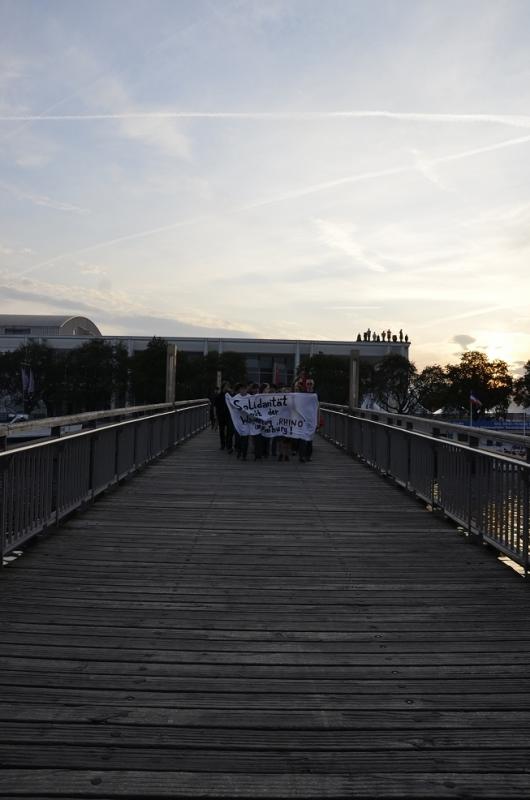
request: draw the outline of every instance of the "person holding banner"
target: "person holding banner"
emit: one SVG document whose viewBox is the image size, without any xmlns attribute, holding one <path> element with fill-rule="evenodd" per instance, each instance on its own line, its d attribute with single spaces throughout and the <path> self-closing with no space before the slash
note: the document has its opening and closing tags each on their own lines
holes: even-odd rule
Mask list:
<svg viewBox="0 0 530 800">
<path fill-rule="evenodd" d="M 237 459 L 247 460 L 249 438 L 248 434 L 241 434 L 239 430 L 232 423 L 235 439 L 235 446 Z M 248 396 L 247 385 L 245 384 L 236 384 L 233 397 L 239 401 L 239 402 Z"/>
<path fill-rule="evenodd" d="M 313 437 L 312 437 L 306 441 L 305 450 L 305 455 L 306 461 L 312 461 L 313 449 Z M 314 394 L 315 392 L 315 383 L 313 378 L 307 377 L 305 383 L 305 389 L 307 393 Z M 317 420 L 319 420 L 320 415 L 318 403 L 318 397 L 317 399 Z"/>
<path fill-rule="evenodd" d="M 269 454 L 269 439 L 262 434 L 258 434 L 260 435 L 253 437 L 254 447 L 254 459 L 259 460 L 268 458 Z M 270 391 L 270 387 L 268 383 L 262 383 L 259 387 L 259 394 L 268 394 Z"/>
<path fill-rule="evenodd" d="M 252 441 L 252 451 L 254 456 L 254 460 L 261 460 L 262 456 L 261 443 L 261 438 L 260 434 L 254 434 L 250 433 L 250 438 Z M 248 394 L 252 396 L 256 395 L 260 392 L 260 388 L 257 383 L 253 382 L 248 387 Z"/>
<path fill-rule="evenodd" d="M 241 454 L 246 456 L 245 444 L 248 448 L 248 437 L 278 438 L 281 460 L 288 460 L 291 440 L 307 442 L 311 440 L 316 429 L 318 414 L 318 399 L 316 395 L 303 392 L 299 393 L 292 392 L 286 387 L 281 391 L 268 394 L 249 394 L 243 386 L 234 396 L 227 392 L 225 397 L 234 427 L 241 441 L 238 447 Z"/>
</svg>

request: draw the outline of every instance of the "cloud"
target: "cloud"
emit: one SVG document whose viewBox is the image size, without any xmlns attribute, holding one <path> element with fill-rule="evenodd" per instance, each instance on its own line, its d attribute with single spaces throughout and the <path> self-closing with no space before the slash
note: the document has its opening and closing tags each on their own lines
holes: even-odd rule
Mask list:
<svg viewBox="0 0 530 800">
<path fill-rule="evenodd" d="M 372 254 L 366 251 L 360 243 L 354 239 L 355 226 L 342 223 L 338 223 L 330 220 L 316 219 L 315 222 L 318 228 L 320 241 L 332 249 L 335 249 L 349 256 L 358 264 L 360 264 L 375 272 L 386 272 L 385 266 L 381 264 L 376 254 Z"/>
<path fill-rule="evenodd" d="M 66 202 L 56 200 L 47 196 L 34 193 L 23 190 L 16 186 L 0 181 L 0 188 L 10 193 L 19 199 L 26 200 L 34 205 L 64 212 L 80 214 L 87 214 L 89 211 L 76 205 Z"/>
<path fill-rule="evenodd" d="M 50 153 L 43 150 L 40 152 L 26 152 L 19 155 L 15 155 L 15 162 L 20 168 L 29 169 L 42 167 L 50 163 L 51 157 Z"/>
<path fill-rule="evenodd" d="M 55 298 L 47 293 L 43 294 L 12 288 L 1 288 L 5 300 L 12 300 L 15 304 L 20 300 L 21 306 L 16 305 L 13 313 L 27 313 L 28 304 L 34 303 L 39 307 L 39 313 L 43 313 L 49 308 L 58 309 L 61 313 L 74 315 L 84 313 L 95 321 L 105 335 L 157 336 L 193 336 L 242 338 L 255 336 L 255 332 L 214 325 L 210 326 L 191 323 L 178 317 L 165 317 L 154 314 L 116 314 L 105 309 L 98 308 L 89 303 L 78 300 L 68 302 L 63 299 Z"/>
<path fill-rule="evenodd" d="M 0 90 L 4 91 L 12 84 L 24 77 L 27 67 L 27 62 L 18 56 L 14 56 L 4 52 L 4 53 L 0 55 Z"/>
<path fill-rule="evenodd" d="M 108 270 L 96 264 L 88 264 L 84 262 L 79 262 L 80 270 L 81 274 L 87 275 L 91 275 L 104 276 L 108 274 Z"/>
<path fill-rule="evenodd" d="M 182 227 L 194 225 L 212 218 L 213 217 L 207 215 L 196 218 L 192 218 L 146 230 L 135 233 L 129 234 L 100 242 L 80 249 L 63 253 L 46 260 L 33 265 L 24 270 L 21 274 L 26 275 L 62 260 L 69 259 L 113 245 L 129 242 L 154 235 L 160 233 L 168 232 Z"/>
<path fill-rule="evenodd" d="M 486 314 L 492 314 L 499 311 L 506 310 L 513 310 L 513 305 L 495 305 L 476 309 L 461 313 L 440 318 L 430 320 L 428 324 L 420 327 L 429 327 L 430 325 L 437 324 L 469 318 Z"/>
<path fill-rule="evenodd" d="M 333 305 L 329 306 L 325 306 L 326 311 L 327 310 L 380 310 L 383 306 L 371 305 Z"/>
<path fill-rule="evenodd" d="M 34 255 L 34 250 L 28 247 L 23 247 L 23 248 L 5 245 L 0 242 L 0 255 L 9 256 L 17 256 Z"/>
<path fill-rule="evenodd" d="M 441 179 L 432 162 L 432 160 L 427 157 L 419 150 L 414 148 L 410 151 L 414 157 L 416 169 L 421 174 L 431 183 L 443 191 L 447 191 L 447 186 Z"/>
<path fill-rule="evenodd" d="M 166 333 L 172 325 L 184 335 L 210 335 L 223 331 L 227 335 L 237 336 L 256 335 L 256 331 L 225 319 L 199 311 L 191 310 L 161 318 L 158 312 L 147 305 L 134 299 L 125 291 L 96 288 L 45 282 L 13 274 L 5 270 L 0 272 L 0 289 L 4 298 L 11 298 L 41 305 L 57 307 L 66 312 L 83 310 L 92 314 L 98 319 L 105 319 L 118 325 L 120 320 L 129 322 L 133 333 L 136 329 L 132 323 L 139 320 L 164 321 Z"/>
<path fill-rule="evenodd" d="M 129 93 L 119 78 L 110 76 L 102 83 L 85 94 L 83 98 L 88 105 L 112 109 L 112 113 L 90 114 L 85 118 L 93 120 L 106 120 L 116 122 L 118 134 L 122 137 L 140 142 L 171 157 L 186 160 L 190 158 L 191 150 L 191 142 L 181 129 L 176 118 L 164 114 L 139 112 L 135 108 L 135 104 Z M 63 121 L 69 117 L 57 115 L 56 121 Z M 51 119 L 51 117 L 37 116 L 36 121 Z M 84 115 L 77 115 L 82 119 Z"/>
<path fill-rule="evenodd" d="M 463 351 L 467 351 L 471 345 L 477 341 L 474 337 L 464 334 L 458 334 L 453 337 L 451 341 L 455 343 L 460 345 Z"/>
<path fill-rule="evenodd" d="M 334 188 L 359 182 L 398 175 L 414 171 L 418 167 L 409 164 L 385 169 L 364 172 L 292 190 L 264 199 L 238 206 L 225 210 L 223 214 L 234 214 L 243 213 L 279 203 L 297 199 Z M 33 272 L 62 260 L 110 246 L 150 236 L 185 226 L 190 226 L 216 218 L 215 214 L 207 214 L 148 229 L 106 240 L 69 252 L 60 254 L 30 267 L 24 271 L 24 275 Z M 429 166 L 460 160 L 489 152 L 530 142 L 530 136 L 502 141 L 491 145 L 431 159 L 424 164 Z M 370 268 L 376 271 L 385 271 L 384 266 L 372 264 Z"/>
</svg>

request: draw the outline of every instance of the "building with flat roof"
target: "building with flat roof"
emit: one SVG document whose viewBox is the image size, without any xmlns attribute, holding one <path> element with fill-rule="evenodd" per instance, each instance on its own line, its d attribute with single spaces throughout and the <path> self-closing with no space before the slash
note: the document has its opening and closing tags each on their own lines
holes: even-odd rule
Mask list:
<svg viewBox="0 0 530 800">
<path fill-rule="evenodd" d="M 374 338 L 369 331 L 355 339 L 343 341 L 319 340 L 305 340 L 210 337 L 163 337 L 167 342 L 176 344 L 179 352 L 192 356 L 202 356 L 212 352 L 236 352 L 245 356 L 248 379 L 258 382 L 274 382 L 275 375 L 281 375 L 283 380 L 290 381 L 302 359 L 319 354 L 345 356 L 349 357 L 352 350 L 357 350 L 360 360 L 376 363 L 389 353 L 398 354 L 408 358 L 409 343 L 402 334 L 393 337 L 386 332 L 384 342 L 381 336 Z M 112 344 L 123 343 L 130 355 L 146 348 L 152 337 L 140 336 L 103 336 L 96 325 L 87 318 L 78 316 L 48 316 L 0 315 L 0 352 L 12 351 L 30 338 L 47 344 L 55 350 L 62 351 L 77 347 L 97 336 Z"/>
</svg>

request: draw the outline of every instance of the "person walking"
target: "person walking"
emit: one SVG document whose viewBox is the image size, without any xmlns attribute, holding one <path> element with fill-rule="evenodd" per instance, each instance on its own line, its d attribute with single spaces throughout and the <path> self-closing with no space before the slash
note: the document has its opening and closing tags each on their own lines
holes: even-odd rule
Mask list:
<svg viewBox="0 0 530 800">
<path fill-rule="evenodd" d="M 215 430 L 217 426 L 216 407 L 216 400 L 221 391 L 217 386 L 214 391 L 209 398 L 209 417 L 211 430 Z"/>
<path fill-rule="evenodd" d="M 233 450 L 233 427 L 229 410 L 226 404 L 225 394 L 230 392 L 231 388 L 229 382 L 224 382 L 219 393 L 215 398 L 214 405 L 218 426 L 220 441 L 220 449 L 223 450 L 227 449 L 230 454 Z"/>
</svg>

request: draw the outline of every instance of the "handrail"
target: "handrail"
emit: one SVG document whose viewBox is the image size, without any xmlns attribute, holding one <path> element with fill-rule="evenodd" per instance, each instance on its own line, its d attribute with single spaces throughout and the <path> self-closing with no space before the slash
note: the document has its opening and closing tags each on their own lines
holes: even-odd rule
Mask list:
<svg viewBox="0 0 530 800">
<path fill-rule="evenodd" d="M 435 417 L 421 417 L 371 409 L 353 408 L 343 405 L 321 402 L 320 407 L 336 410 L 364 419 L 369 418 L 377 422 L 381 417 L 391 421 L 392 425 L 395 421 L 399 426 L 404 425 L 409 429 L 418 426 L 422 428 L 431 428 L 431 435 L 439 437 L 444 430 L 469 439 L 488 438 L 494 438 L 499 441 L 505 441 L 510 444 L 518 444 L 528 449 L 527 458 L 530 462 L 530 436 L 526 436 L 508 433 L 495 429 L 483 428 L 476 426 L 461 425 L 440 420 Z M 473 446 L 477 445 L 479 441 L 473 442 Z"/>
<path fill-rule="evenodd" d="M 321 434 L 351 455 L 360 459 L 370 467 L 387 476 L 463 527 L 474 539 L 487 542 L 522 566 L 526 576 L 530 566 L 529 538 L 530 534 L 530 464 L 515 458 L 490 452 L 459 442 L 438 437 L 349 413 L 345 410 L 330 409 L 328 404 L 321 404 L 321 413 L 325 424 Z"/>
<path fill-rule="evenodd" d="M 2 556 L 18 548 L 31 538 L 52 526 L 56 525 L 69 514 L 93 501 L 99 494 L 205 428 L 209 420 L 209 404 L 207 400 L 193 400 L 170 404 L 156 404 L 160 412 L 81 431 L 63 437 L 32 443 L 0 453 L 0 548 Z"/>
<path fill-rule="evenodd" d="M 118 428 L 122 429 L 136 422 L 137 418 L 106 424 L 98 428 L 93 428 L 70 432 L 66 435 L 61 437 L 61 441 L 79 439 L 109 430 Z M 53 437 L 40 440 L 32 440 L 17 447 L 13 447 L 6 451 L 0 451 L 0 464 L 3 459 L 8 459 L 14 454 L 28 451 L 42 447 L 52 446 L 56 443 L 57 437 Z M 164 416 L 170 415 L 173 409 L 156 414 L 147 415 L 141 419 L 148 419 L 152 421 Z"/>
<path fill-rule="evenodd" d="M 28 431 L 44 427 L 59 428 L 70 425 L 80 424 L 111 418 L 146 414 L 150 412 L 187 406 L 191 404 L 208 402 L 207 397 L 194 400 L 177 401 L 173 403 L 162 403 L 137 406 L 127 406 L 114 409 L 107 409 L 103 410 L 56 417 L 46 417 L 13 423 L 0 424 L 0 438 L 14 432 Z"/>
</svg>

